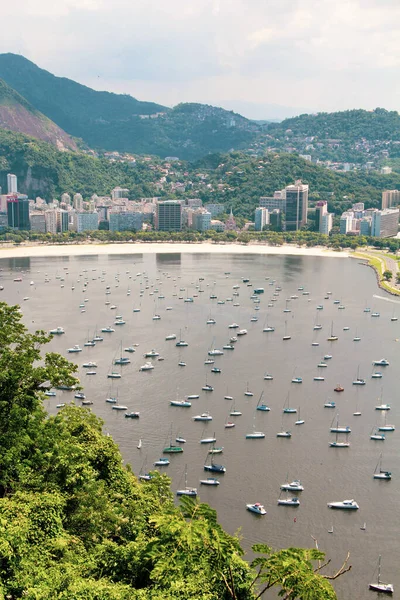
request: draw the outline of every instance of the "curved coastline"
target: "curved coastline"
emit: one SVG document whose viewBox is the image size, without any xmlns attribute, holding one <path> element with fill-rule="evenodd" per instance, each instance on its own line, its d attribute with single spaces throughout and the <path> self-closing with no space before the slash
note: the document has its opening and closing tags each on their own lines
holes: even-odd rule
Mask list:
<svg viewBox="0 0 400 600">
<path fill-rule="evenodd" d="M 217 243 L 202 242 L 198 243 L 164 242 L 135 242 L 131 243 L 87 243 L 51 245 L 43 244 L 22 244 L 18 245 L 2 244 L 0 248 L 0 258 L 35 257 L 82 256 L 88 255 L 143 254 L 168 253 L 193 253 L 238 254 L 275 255 L 309 256 L 337 258 L 347 258 L 351 255 L 345 251 L 340 252 L 319 246 L 307 248 L 289 244 L 275 246 L 259 243 L 240 244 L 236 243 Z"/>
</svg>

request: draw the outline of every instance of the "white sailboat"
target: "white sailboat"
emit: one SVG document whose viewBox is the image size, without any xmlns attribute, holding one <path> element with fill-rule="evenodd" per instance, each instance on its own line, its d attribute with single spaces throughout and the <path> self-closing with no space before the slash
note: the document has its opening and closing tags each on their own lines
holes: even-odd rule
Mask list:
<svg viewBox="0 0 400 600">
<path fill-rule="evenodd" d="M 334 335 L 333 330 L 333 322 L 332 320 L 331 326 L 331 330 L 330 335 L 327 339 L 327 341 L 336 341 L 338 340 L 338 336 Z"/>
<path fill-rule="evenodd" d="M 286 341 L 291 339 L 291 334 L 290 336 L 287 332 L 287 322 L 285 319 L 285 331 L 284 335 L 282 339 L 284 340 L 282 341 Z"/>
<path fill-rule="evenodd" d="M 139 439 L 139 441 L 137 447 L 139 449 L 143 448 L 142 447 L 142 439 Z"/>
<path fill-rule="evenodd" d="M 394 590 L 394 589 L 393 585 L 389 583 L 385 583 L 381 581 L 381 557 L 379 554 L 378 565 L 378 574 L 377 581 L 369 584 L 369 589 L 380 593 L 393 594 Z"/>
<path fill-rule="evenodd" d="M 196 497 L 197 495 L 197 488 L 187 486 L 187 465 L 185 465 L 185 471 L 184 475 L 185 483 L 185 487 L 182 489 L 177 490 L 176 495 L 179 496 L 185 495 L 186 496 Z"/>
<path fill-rule="evenodd" d="M 382 453 L 381 453 L 377 464 L 374 473 L 373 478 L 375 479 L 386 480 L 390 480 L 391 478 L 391 472 L 386 470 L 382 469 Z"/>
</svg>

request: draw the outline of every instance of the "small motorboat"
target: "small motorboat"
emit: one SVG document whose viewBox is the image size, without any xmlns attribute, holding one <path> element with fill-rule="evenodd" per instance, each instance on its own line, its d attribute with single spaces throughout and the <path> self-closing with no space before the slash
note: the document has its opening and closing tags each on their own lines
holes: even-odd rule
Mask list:
<svg viewBox="0 0 400 600">
<path fill-rule="evenodd" d="M 267 511 L 265 509 L 263 505 L 259 503 L 255 503 L 253 504 L 246 504 L 246 507 L 249 511 L 254 513 L 258 515 L 265 515 Z"/>
</svg>

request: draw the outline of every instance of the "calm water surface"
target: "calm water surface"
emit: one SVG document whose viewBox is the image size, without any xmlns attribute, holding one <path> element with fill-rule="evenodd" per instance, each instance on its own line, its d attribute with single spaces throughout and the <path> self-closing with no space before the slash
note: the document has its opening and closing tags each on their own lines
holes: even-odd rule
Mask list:
<svg viewBox="0 0 400 600">
<path fill-rule="evenodd" d="M 377 288 L 374 273 L 353 260 L 313 257 L 163 254 L 147 255 L 1 260 L 1 300 L 21 304 L 25 322 L 30 329 L 64 327 L 66 334 L 54 338 L 48 348 L 76 361 L 86 397 L 93 400 L 92 410 L 105 421 L 105 429 L 118 442 L 126 462 L 137 472 L 149 470 L 164 448 L 178 433 L 187 439 L 183 454 L 174 456 L 165 471 L 171 477 L 173 491 L 183 486 L 186 464 L 188 485 L 198 487 L 201 500 L 216 508 L 222 525 L 232 534 L 240 528 L 243 546 L 247 551 L 254 542 L 265 542 L 276 548 L 291 546 L 313 546 L 312 535 L 331 560 L 331 572 L 338 568 L 350 550 L 352 571 L 334 583 L 340 598 L 359 600 L 375 596 L 368 589 L 378 558 L 382 554 L 382 578 L 400 587 L 400 540 L 399 500 L 400 484 L 399 429 L 386 435 L 385 441 L 370 441 L 371 429 L 384 422 L 386 413 L 373 409 L 381 401 L 391 405 L 386 421 L 399 427 L 398 379 L 400 367 L 400 321 L 391 322 L 392 315 L 400 316 L 400 304 Z M 205 489 L 198 481 L 208 475 L 203 469 L 209 447 L 198 442 L 214 434 L 224 453 L 214 458 L 227 469 L 219 487 Z M 249 334 L 239 337 L 234 350 L 214 359 L 222 373 L 211 374 L 211 365 L 203 365 L 209 349 L 222 347 L 236 331 L 227 327 L 235 322 Z M 299 478 L 304 486 L 298 508 L 277 506 L 280 484 Z M 329 442 L 335 439 L 329 430 L 339 413 L 339 424 L 351 426 L 349 449 L 330 449 Z M 119 380 L 107 379 L 114 358 L 120 355 L 121 348 L 138 344 Z M 109 324 L 116 332 L 104 335 L 104 341 L 77 354 L 67 354 L 67 348 L 84 342 Z M 120 403 L 140 412 L 140 420 L 129 420 L 104 401 L 109 394 L 118 395 Z M 361 509 L 349 513 L 327 509 L 327 502 L 355 498 Z M 144 353 L 154 348 L 165 361 L 153 359 L 154 371 L 140 373 Z M 72 393 L 59 391 L 45 402 L 50 413 L 57 413 L 56 403 L 72 401 Z M 373 473 L 382 451 L 384 467 L 392 472 L 392 481 L 373 480 Z M 169 403 L 192 393 L 201 395 L 189 408 L 173 408 Z M 268 514 L 261 519 L 246 511 L 245 504 L 258 501 L 264 504 Z M 383 372 L 383 379 L 371 379 L 373 360 L 386 358 L 391 366 L 375 368 Z M 242 413 L 233 429 L 223 427 L 233 406 Z M 299 415 L 282 413 L 285 402 L 300 410 L 304 425 L 294 426 Z M 87 377 L 81 363 L 92 360 L 97 362 L 97 376 Z M 208 410 L 214 419 L 206 424 L 192 421 L 192 416 Z M 182 349 L 164 338 L 172 332 L 189 343 Z M 265 433 L 265 440 L 247 440 L 244 436 L 254 428 Z M 266 289 L 257 305 L 251 297 L 254 286 Z M 255 411 L 261 393 L 271 412 Z M 275 434 L 283 428 L 292 430 L 292 439 L 278 439 Z M 326 368 L 316 367 L 326 353 L 333 355 Z M 336 401 L 335 411 L 323 407 L 326 400 Z M 366 386 L 351 385 L 357 376 L 366 380 Z M 206 382 L 215 386 L 211 394 L 201 390 Z M 114 326 L 115 317 L 120 314 L 127 324 Z M 365 306 L 381 314 L 377 319 L 364 311 Z M 276 328 L 274 333 L 262 333 L 265 323 Z M 332 390 L 339 382 L 346 390 L 339 395 Z M 332 327 L 339 341 L 327 342 Z M 291 384 L 292 377 L 302 377 L 303 384 Z M 216 325 L 206 325 L 209 316 L 216 320 Z M 274 376 L 272 381 L 263 380 L 266 372 Z M 247 388 L 253 392 L 253 397 L 243 396 Z M 313 331 L 315 323 L 321 323 L 322 330 Z M 314 376 L 323 376 L 325 381 L 314 381 Z M 292 339 L 283 342 L 285 331 Z M 251 287 L 241 279 L 250 278 Z M 233 403 L 223 396 L 234 396 Z M 12 281 L 21 275 L 23 282 Z"/>
</svg>

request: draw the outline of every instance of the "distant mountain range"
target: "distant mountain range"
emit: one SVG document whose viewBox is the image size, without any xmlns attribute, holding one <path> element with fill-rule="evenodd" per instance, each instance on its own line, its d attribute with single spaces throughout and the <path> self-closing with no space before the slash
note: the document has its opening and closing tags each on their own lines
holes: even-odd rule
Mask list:
<svg viewBox="0 0 400 600">
<path fill-rule="evenodd" d="M 211 152 L 220 152 L 243 148 L 254 139 L 261 129 L 258 124 L 230 111 L 208 105 L 196 104 L 180 104 L 172 109 L 155 103 L 139 101 L 131 96 L 96 91 L 68 79 L 54 76 L 23 57 L 15 54 L 0 54 L 0 77 L 34 107 L 71 135 L 81 139 L 92 148 L 137 153 L 155 154 L 164 157 L 170 155 L 189 160 L 195 160 Z"/>
</svg>

